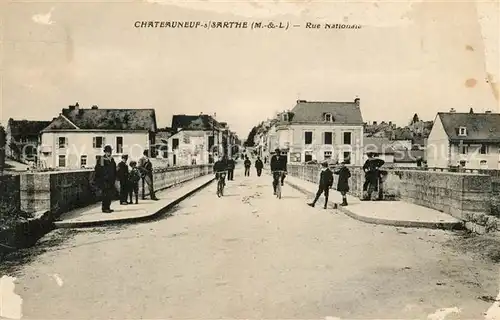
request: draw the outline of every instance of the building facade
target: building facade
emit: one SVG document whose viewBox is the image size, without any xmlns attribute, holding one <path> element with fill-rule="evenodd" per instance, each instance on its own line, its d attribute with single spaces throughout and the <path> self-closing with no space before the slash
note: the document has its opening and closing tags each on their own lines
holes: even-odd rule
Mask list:
<svg viewBox="0 0 500 320">
<path fill-rule="evenodd" d="M 277 141 L 276 146 L 286 152 L 290 163 L 307 163 L 313 161 L 344 161 L 351 165 L 361 165 L 363 161 L 363 121 L 359 104 L 361 100 L 357 99 L 353 102 L 323 102 L 298 100 L 296 105 L 291 111 L 282 113 L 279 120 L 275 125 Z"/>
<path fill-rule="evenodd" d="M 427 140 L 426 151 L 427 163 L 429 167 L 445 168 L 458 166 L 468 169 L 500 169 L 500 114 L 488 112 L 486 113 L 458 113 L 453 110 L 447 113 L 438 113 L 435 119 L 434 124 Z"/>
<path fill-rule="evenodd" d="M 7 122 L 6 135 L 6 144 L 5 148 L 7 157 L 18 161 L 25 162 L 32 161 L 37 163 L 38 156 L 37 152 L 40 141 L 40 135 L 43 129 L 50 125 L 51 121 L 40 121 L 18 120 L 11 119 Z"/>
<path fill-rule="evenodd" d="M 150 150 L 155 145 L 156 119 L 154 109 L 99 109 L 96 105 L 89 109 L 84 109 L 76 105 L 62 110 L 61 114 L 50 123 L 41 133 L 41 144 L 38 151 L 40 162 L 40 167 L 45 168 L 76 169 L 94 167 L 99 156 L 103 155 L 103 146 L 110 145 L 113 149 L 113 156 L 118 162 L 123 154 L 127 154 L 130 160 L 138 160 L 142 155 L 144 150 Z"/>
</svg>

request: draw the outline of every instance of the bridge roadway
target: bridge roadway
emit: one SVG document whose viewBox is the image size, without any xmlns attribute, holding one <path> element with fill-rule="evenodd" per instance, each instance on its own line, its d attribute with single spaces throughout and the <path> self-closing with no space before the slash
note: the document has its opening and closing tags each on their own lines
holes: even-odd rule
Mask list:
<svg viewBox="0 0 500 320">
<path fill-rule="evenodd" d="M 476 259 L 459 251 L 454 245 L 457 235 L 446 230 L 405 229 L 367 224 L 352 219 L 336 211 L 307 207 L 305 195 L 285 185 L 283 199 L 279 200 L 272 195 L 269 176 L 256 177 L 255 172 L 248 178 L 238 171 L 234 181 L 228 182 L 225 197 L 218 199 L 215 194 L 216 185 L 212 184 L 174 208 L 174 216 L 148 223 L 125 225 L 118 227 L 72 230 L 56 230 L 44 238 L 40 246 L 45 251 L 29 259 L 18 271 L 15 290 L 23 299 L 23 319 L 211 319 L 215 318 L 238 319 L 322 319 L 326 317 L 375 319 L 392 318 L 444 319 L 439 312 L 450 313 L 445 319 L 482 319 L 493 303 L 479 298 L 483 296 L 496 297 L 498 290 L 498 268 L 492 263 Z"/>
</svg>

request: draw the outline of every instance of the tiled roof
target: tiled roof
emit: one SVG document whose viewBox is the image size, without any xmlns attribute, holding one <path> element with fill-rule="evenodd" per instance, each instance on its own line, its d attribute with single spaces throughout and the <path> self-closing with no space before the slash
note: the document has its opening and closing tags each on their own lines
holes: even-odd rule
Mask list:
<svg viewBox="0 0 500 320">
<path fill-rule="evenodd" d="M 496 113 L 492 113 L 488 114 L 484 113 L 437 113 L 443 125 L 444 129 L 450 140 L 457 141 L 461 140 L 470 142 L 474 141 L 481 142 L 500 142 L 500 114 Z M 467 136 L 459 136 L 459 127 L 467 127 Z"/>
<path fill-rule="evenodd" d="M 335 121 L 332 123 L 364 125 L 360 108 L 353 102 L 331 102 L 309 101 L 299 100 L 296 105 L 291 111 L 293 115 L 290 123 L 328 123 L 324 121 L 324 113 L 331 113 Z"/>
<path fill-rule="evenodd" d="M 41 131 L 50 125 L 51 121 L 39 121 L 23 120 L 19 120 L 9 119 L 8 126 L 12 135 L 15 136 L 32 136 L 40 134 Z"/>
<path fill-rule="evenodd" d="M 397 163 L 416 163 L 418 159 L 424 159 L 424 151 L 422 150 L 399 150 L 395 152 L 394 157 L 394 162 Z"/>
<path fill-rule="evenodd" d="M 128 130 L 132 131 L 139 130 L 143 130 L 155 132 L 157 130 L 155 113 L 154 109 L 102 109 L 98 108 L 86 109 L 73 107 L 63 109 L 61 114 L 57 119 L 53 120 L 51 124 L 45 131 L 50 130 L 70 129 L 93 130 Z"/>
<path fill-rule="evenodd" d="M 174 131 L 177 131 L 178 127 L 184 130 L 212 130 L 213 122 L 217 128 L 220 124 L 209 115 L 174 115 L 172 118 L 172 124 L 171 126 Z"/>
<path fill-rule="evenodd" d="M 386 138 L 385 138 L 364 137 L 363 140 L 364 149 L 364 153 L 369 153 L 390 154 L 394 154 L 395 151 L 392 147 L 393 142 L 390 140 Z"/>
</svg>

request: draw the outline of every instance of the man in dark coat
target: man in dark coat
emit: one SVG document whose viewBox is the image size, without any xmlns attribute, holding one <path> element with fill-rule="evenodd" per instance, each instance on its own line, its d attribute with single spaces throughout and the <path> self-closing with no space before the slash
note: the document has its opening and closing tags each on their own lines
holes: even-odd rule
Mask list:
<svg viewBox="0 0 500 320">
<path fill-rule="evenodd" d="M 334 174 L 338 175 L 337 191 L 341 193 L 343 201 L 342 200 L 341 206 L 346 206 L 348 205 L 347 200 L 347 192 L 349 192 L 349 179 L 351 176 L 350 170 L 345 166 L 345 162 L 341 162 L 341 164 L 339 168 L 334 171 Z"/>
<path fill-rule="evenodd" d="M 233 181 L 234 177 L 235 162 L 232 157 L 227 160 L 227 172 L 228 170 L 227 178 L 228 182 L 229 180 Z"/>
<path fill-rule="evenodd" d="M 112 149 L 109 145 L 104 147 L 104 156 L 100 158 L 96 164 L 95 173 L 96 185 L 101 189 L 102 193 L 102 213 L 110 213 L 114 211 L 110 209 L 111 202 L 114 196 L 116 191 L 115 187 L 116 177 L 116 164 L 114 160 L 111 156 L 112 152 Z"/>
<path fill-rule="evenodd" d="M 155 195 L 155 193 L 153 183 L 153 166 L 148 156 L 148 150 L 143 151 L 143 156 L 139 161 L 139 163 L 138 168 L 141 173 L 142 177 L 143 187 L 142 198 L 144 201 L 145 197 L 144 188 L 144 184 L 147 184 L 149 191 L 149 193 L 151 200 L 159 200 Z"/>
<path fill-rule="evenodd" d="M 129 176 L 129 168 L 127 163 L 128 159 L 128 155 L 122 155 L 122 161 L 120 161 L 117 167 L 117 176 L 118 180 L 120 183 L 120 204 L 122 205 L 126 205 L 128 204 L 127 200 L 128 196 L 128 190 L 129 182 L 128 184 Z"/>
<path fill-rule="evenodd" d="M 262 172 L 263 166 L 264 166 L 262 161 L 259 156 L 255 162 L 255 167 L 257 172 L 257 176 L 260 177 Z"/>
<path fill-rule="evenodd" d="M 245 159 L 244 163 L 245 171 L 245 176 L 249 176 L 250 174 L 251 161 L 249 160 L 248 155 Z"/>
<path fill-rule="evenodd" d="M 384 163 L 384 161 L 375 157 L 375 154 L 369 152 L 368 158 L 363 166 L 363 169 L 365 173 L 365 181 L 363 185 L 363 196 L 362 200 L 366 201 L 371 199 L 372 193 L 378 188 L 378 184 L 380 175 L 380 168 Z"/>
<path fill-rule="evenodd" d="M 276 148 L 275 152 L 270 161 L 270 166 L 271 172 L 273 176 L 273 184 L 274 194 L 276 194 L 276 188 L 278 183 L 280 183 L 280 175 L 281 177 L 281 182 L 283 186 L 283 178 L 284 174 L 287 170 L 287 166 L 286 162 L 281 155 L 280 150 Z"/>
<path fill-rule="evenodd" d="M 324 209 L 327 209 L 327 206 L 329 194 L 329 189 L 332 187 L 334 180 L 332 171 L 328 168 L 328 163 L 323 161 L 322 165 L 322 169 L 320 174 L 318 190 L 316 194 L 316 196 L 313 202 L 308 204 L 309 206 L 313 207 L 323 192 L 325 197 Z"/>
</svg>

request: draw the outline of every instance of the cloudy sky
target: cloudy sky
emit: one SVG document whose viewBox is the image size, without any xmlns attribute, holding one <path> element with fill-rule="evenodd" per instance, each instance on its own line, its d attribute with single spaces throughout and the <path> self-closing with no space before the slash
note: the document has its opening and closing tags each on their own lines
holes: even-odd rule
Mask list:
<svg viewBox="0 0 500 320">
<path fill-rule="evenodd" d="M 438 111 L 446 111 L 452 107 L 460 111 L 498 109 L 498 102 L 494 95 L 499 75 L 498 26 L 498 3 L 493 0 L 480 3 L 423 1 L 386 2 L 287 1 L 183 1 L 152 0 L 148 1 L 98 1 L 84 3 L 80 1 L 0 1 L 2 45 L 1 49 L 1 117 L 4 124 L 9 117 L 17 118 L 49 120 L 58 115 L 62 108 L 77 101 L 85 108 L 95 104 L 103 108 L 156 108 L 159 126 L 169 126 L 172 114 L 214 113 L 245 138 L 252 126 L 279 110 L 292 109 L 297 98 L 311 100 L 351 101 L 359 95 L 365 121 L 393 121 L 404 125 L 416 111 L 424 119 L 432 120 Z M 363 26 L 358 30 L 316 30 L 301 28 L 286 31 L 272 30 L 136 29 L 133 23 L 138 20 L 189 21 L 281 21 L 303 25 L 307 22 L 354 23 Z"/>
</svg>

